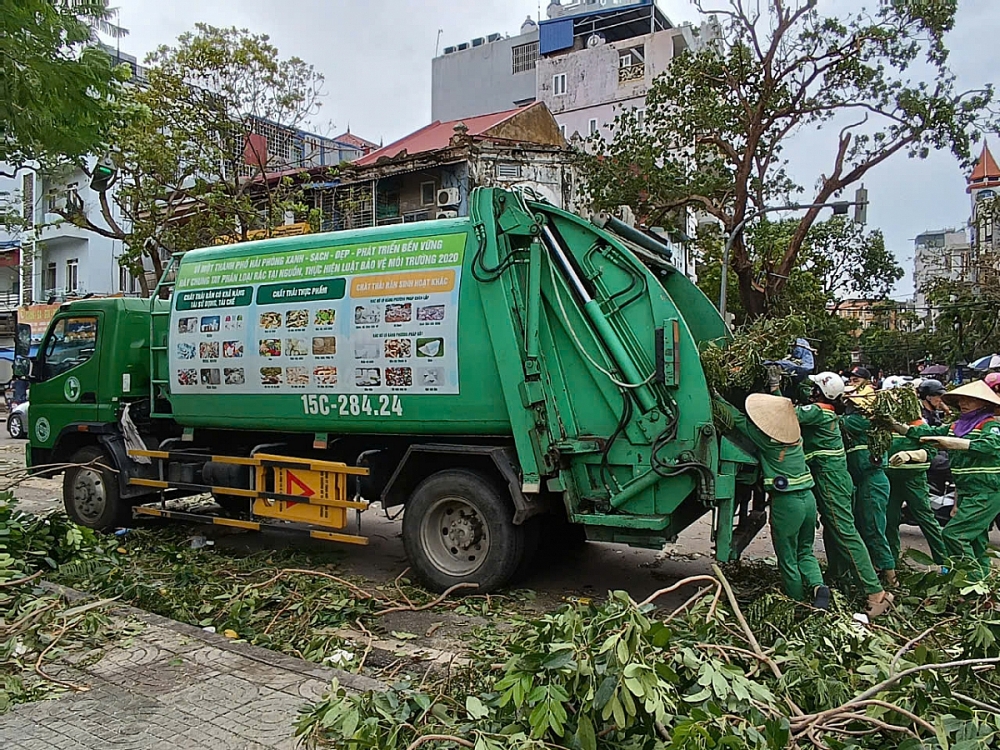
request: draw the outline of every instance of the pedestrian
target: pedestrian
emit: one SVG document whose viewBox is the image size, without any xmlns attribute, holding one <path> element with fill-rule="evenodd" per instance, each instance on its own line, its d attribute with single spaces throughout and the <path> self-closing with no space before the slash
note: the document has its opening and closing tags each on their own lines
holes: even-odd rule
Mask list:
<svg viewBox="0 0 1000 750">
<path fill-rule="evenodd" d="M 862 405 L 866 405 L 870 404 L 874 401 L 875 391 L 872 385 L 872 377 L 870 371 L 866 368 L 862 366 L 854 366 L 849 372 L 848 385 L 854 389 L 853 398 L 858 399 Z"/>
<path fill-rule="evenodd" d="M 943 424 L 942 417 L 948 413 L 947 406 L 944 402 L 943 397 L 948 391 L 939 380 L 929 378 L 921 380 L 917 388 L 917 393 L 921 406 L 922 417 L 927 425 L 936 427 Z"/>
<path fill-rule="evenodd" d="M 802 428 L 805 457 L 815 483 L 815 492 L 823 528 L 830 575 L 835 578 L 849 571 L 862 585 L 868 597 L 868 616 L 873 617 L 883 614 L 892 603 L 893 597 L 885 591 L 874 569 L 870 555 L 856 527 L 853 506 L 854 487 L 847 467 L 846 456 L 836 405 L 842 404 L 845 387 L 842 378 L 833 372 L 823 372 L 809 377 L 813 384 L 810 404 L 796 407 L 796 415 Z M 770 373 L 769 384 L 774 389 L 775 373 Z"/>
<path fill-rule="evenodd" d="M 955 422 L 947 426 L 897 426 L 898 432 L 949 452 L 952 474 L 956 487 L 956 510 L 941 534 L 947 551 L 953 563 L 968 566 L 974 579 L 981 579 L 989 572 L 990 562 L 987 553 L 990 527 L 1000 512 L 1000 419 L 996 415 L 1000 399 L 982 380 L 969 383 L 948 393 L 943 397 L 947 403 L 957 407 L 960 413 Z"/>
<path fill-rule="evenodd" d="M 787 398 L 763 394 L 750 394 L 745 403 L 748 418 L 721 397 L 715 397 L 718 408 L 726 414 L 733 428 L 753 443 L 760 461 L 765 490 L 770 498 L 770 518 L 771 536 L 785 593 L 791 598 L 800 601 L 811 601 L 816 608 L 825 609 L 829 606 L 830 590 L 824 583 L 821 570 L 814 552 L 817 506 L 813 491 L 814 481 L 806 464 L 801 431 L 792 402 Z"/>
<path fill-rule="evenodd" d="M 986 375 L 984 382 L 996 393 L 1000 394 L 1000 372 L 993 372 Z"/>
<path fill-rule="evenodd" d="M 930 505 L 928 475 L 932 453 L 915 438 L 897 435 L 893 439 L 885 472 L 890 484 L 890 492 L 886 520 L 886 538 L 894 559 L 899 561 L 901 549 L 899 530 L 904 504 L 908 509 L 909 513 L 920 529 L 929 547 L 932 558 L 937 565 L 945 565 L 947 554 L 943 541 L 941 527 Z M 927 424 L 922 418 L 912 422 L 909 426 L 919 426 Z M 911 387 L 904 382 L 895 387 Z"/>
<path fill-rule="evenodd" d="M 889 481 L 883 469 L 889 456 L 872 454 L 868 442 L 868 435 L 871 425 L 869 418 L 863 413 L 859 402 L 849 393 L 845 398 L 845 413 L 841 420 L 844 434 L 848 469 L 854 486 L 854 515 L 857 528 L 866 546 L 875 569 L 880 572 L 889 586 L 897 586 L 896 558 L 887 539 L 887 515 L 890 491 Z"/>
<path fill-rule="evenodd" d="M 29 386 L 28 381 L 24 378 L 16 378 L 12 384 L 12 396 L 10 404 L 11 409 L 27 401 Z"/>
</svg>

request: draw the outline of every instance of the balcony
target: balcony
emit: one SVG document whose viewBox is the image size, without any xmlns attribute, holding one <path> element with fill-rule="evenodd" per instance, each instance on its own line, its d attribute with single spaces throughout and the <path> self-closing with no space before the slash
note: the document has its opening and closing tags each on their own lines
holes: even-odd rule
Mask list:
<svg viewBox="0 0 1000 750">
<path fill-rule="evenodd" d="M 628 65 L 619 67 L 619 85 L 626 85 L 644 81 L 645 77 L 645 64 L 643 63 Z"/>
</svg>

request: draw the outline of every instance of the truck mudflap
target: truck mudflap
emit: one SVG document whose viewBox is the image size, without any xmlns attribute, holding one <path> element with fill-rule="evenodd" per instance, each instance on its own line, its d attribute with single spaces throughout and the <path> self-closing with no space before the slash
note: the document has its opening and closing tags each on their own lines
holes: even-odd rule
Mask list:
<svg viewBox="0 0 1000 750">
<path fill-rule="evenodd" d="M 368 469 L 348 466 L 342 463 L 258 453 L 251 457 L 223 456 L 181 451 L 130 450 L 128 457 L 152 459 L 158 478 L 131 478 L 130 485 L 162 492 L 173 490 L 190 493 L 211 493 L 217 497 L 243 498 L 252 503 L 250 520 L 168 510 L 162 500 L 158 507 L 140 506 L 133 508 L 134 516 L 150 516 L 233 527 L 257 531 L 268 529 L 303 532 L 316 539 L 361 545 L 369 543 L 365 536 L 343 533 L 348 524 L 348 510 L 362 512 L 368 508 L 368 502 L 348 499 L 348 486 L 352 478 L 368 475 Z M 250 486 L 219 486 L 173 479 L 165 468 L 172 462 L 181 465 L 191 461 L 249 468 L 253 475 Z"/>
<path fill-rule="evenodd" d="M 514 505 L 513 523 L 518 526 L 532 517 L 549 510 L 538 494 L 524 491 L 514 448 L 501 446 L 427 443 L 414 445 L 409 447 L 382 491 L 380 501 L 384 509 L 404 504 L 413 490 L 428 474 L 426 467 L 428 458 L 453 456 L 460 457 L 480 457 L 491 462 L 505 483 Z"/>
</svg>

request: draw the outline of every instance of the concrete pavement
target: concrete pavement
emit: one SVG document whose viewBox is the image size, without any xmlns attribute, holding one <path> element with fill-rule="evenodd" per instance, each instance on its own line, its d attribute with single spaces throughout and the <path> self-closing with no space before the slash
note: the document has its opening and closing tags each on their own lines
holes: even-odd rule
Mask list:
<svg viewBox="0 0 1000 750">
<path fill-rule="evenodd" d="M 348 690 L 381 689 L 379 682 L 226 639 L 221 636 L 129 607 L 118 607 L 114 615 L 143 624 L 141 633 L 107 650 L 96 663 L 90 653 L 46 668 L 53 677 L 90 688 L 85 692 L 65 694 L 59 698 L 16 706 L 11 712 L 0 716 L 0 746 L 6 750 L 64 750 L 117 748 L 126 750 L 290 750 L 295 747 L 294 726 L 299 708 L 321 696 L 335 676 Z"/>
</svg>

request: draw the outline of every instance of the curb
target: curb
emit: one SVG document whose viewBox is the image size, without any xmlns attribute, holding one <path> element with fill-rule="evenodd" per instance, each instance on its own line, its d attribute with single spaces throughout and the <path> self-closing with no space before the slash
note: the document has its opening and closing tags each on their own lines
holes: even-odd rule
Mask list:
<svg viewBox="0 0 1000 750">
<path fill-rule="evenodd" d="M 111 608 L 114 615 L 132 617 L 146 623 L 168 629 L 221 650 L 230 652 L 272 667 L 295 673 L 307 678 L 330 682 L 334 679 L 348 691 L 359 693 L 385 690 L 389 687 L 381 681 L 307 661 L 246 643 L 237 643 L 223 636 L 128 605 L 120 604 Z M 95 595 L 46 581 L 39 584 L 42 588 L 62 595 L 71 602 L 94 597 Z"/>
</svg>

